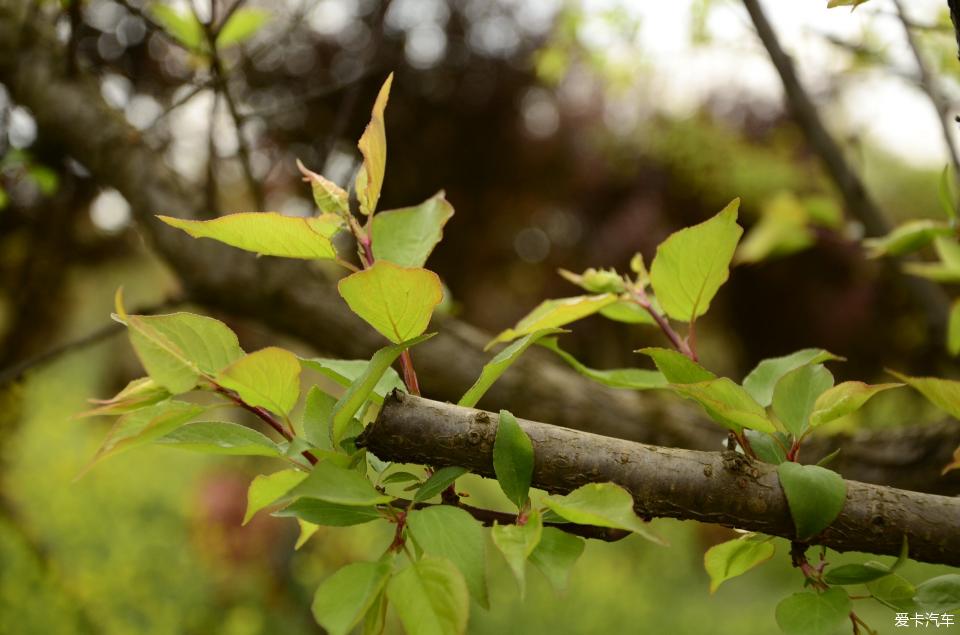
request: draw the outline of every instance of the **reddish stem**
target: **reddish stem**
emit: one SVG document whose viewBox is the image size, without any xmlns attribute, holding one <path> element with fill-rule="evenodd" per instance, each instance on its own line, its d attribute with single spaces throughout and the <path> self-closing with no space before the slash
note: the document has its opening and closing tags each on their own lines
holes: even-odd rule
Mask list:
<svg viewBox="0 0 960 635">
<path fill-rule="evenodd" d="M 409 349 L 402 351 L 400 358 L 405 384 L 409 393 L 419 397 L 421 395 L 417 376 L 413 364 L 411 355 Z"/>
<path fill-rule="evenodd" d="M 695 362 L 699 360 L 696 353 L 686 340 L 683 339 L 676 330 L 672 327 L 664 316 L 654 309 L 645 292 L 642 288 L 633 288 L 631 291 L 631 297 L 635 303 L 648 312 L 663 333 L 670 341 L 674 348 Z"/>
<path fill-rule="evenodd" d="M 294 440 L 294 434 L 268 411 L 262 407 L 250 405 L 232 391 L 230 391 L 217 384 L 214 384 L 216 391 L 225 396 L 232 401 L 238 406 L 250 412 L 266 423 L 288 441 Z M 309 452 L 305 450 L 302 454 L 311 464 L 315 465 L 319 461 Z"/>
</svg>

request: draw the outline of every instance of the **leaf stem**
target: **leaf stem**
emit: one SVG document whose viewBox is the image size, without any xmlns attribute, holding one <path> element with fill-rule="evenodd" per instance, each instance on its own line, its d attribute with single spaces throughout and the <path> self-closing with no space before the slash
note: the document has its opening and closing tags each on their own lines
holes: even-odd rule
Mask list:
<svg viewBox="0 0 960 635">
<path fill-rule="evenodd" d="M 669 339 L 674 348 L 695 362 L 699 360 L 695 350 L 686 339 L 682 338 L 678 332 L 670 325 L 666 317 L 657 311 L 653 306 L 642 286 L 630 285 L 630 297 L 632 301 L 649 313 L 665 336 Z"/>
<path fill-rule="evenodd" d="M 295 436 L 291 430 L 264 408 L 257 406 L 253 406 L 247 403 L 238 395 L 214 382 L 213 384 L 217 393 L 222 394 L 238 406 L 250 412 L 266 423 L 288 441 L 292 441 Z M 317 464 L 318 460 L 312 453 L 304 450 L 303 455 L 312 465 Z"/>
</svg>

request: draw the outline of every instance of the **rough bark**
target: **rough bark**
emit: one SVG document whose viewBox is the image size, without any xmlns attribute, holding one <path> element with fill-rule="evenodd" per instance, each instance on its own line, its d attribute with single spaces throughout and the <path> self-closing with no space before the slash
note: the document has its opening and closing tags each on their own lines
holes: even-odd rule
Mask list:
<svg viewBox="0 0 960 635">
<path fill-rule="evenodd" d="M 176 271 L 185 289 L 185 299 L 222 311 L 254 319 L 327 352 L 344 357 L 365 357 L 384 344 L 376 333 L 346 308 L 325 270 L 299 262 L 262 258 L 206 240 L 197 241 L 154 220 L 154 213 L 191 216 L 203 205 L 203 187 L 184 183 L 134 128 L 104 102 L 95 79 L 81 72 L 71 74 L 49 22 L 34 12 L 27 19 L 26 1 L 0 0 L 0 79 L 16 102 L 30 108 L 43 138 L 62 144 L 63 150 L 86 166 L 99 184 L 116 188 L 130 203 L 138 223 L 159 255 Z M 521 416 L 651 444 L 706 450 L 719 448 L 724 435 L 688 406 L 658 393 L 638 393 L 604 388 L 559 365 L 543 351 L 530 351 L 495 384 L 480 404 L 507 408 Z M 825 441 L 805 455 L 810 460 L 843 446 L 843 473 L 849 477 L 928 491 L 960 493 L 960 470 L 941 478 L 938 469 L 950 461 L 952 449 L 960 443 L 960 426 L 946 425 L 934 428 L 912 429 L 866 436 L 866 445 L 857 437 Z M 459 320 L 438 317 L 431 328 L 441 333 L 412 353 L 426 392 L 435 398 L 455 401 L 472 383 L 491 356 L 481 351 L 489 336 Z"/>
<path fill-rule="evenodd" d="M 706 452 L 659 447 L 615 439 L 522 419 L 519 423 L 532 440 L 535 454 L 533 485 L 551 493 L 566 493 L 590 482 L 614 482 L 626 488 L 634 496 L 636 512 L 642 517 L 667 517 L 702 521 L 793 539 L 794 527 L 774 465 L 750 461 L 735 452 Z M 904 536 L 908 538 L 910 557 L 920 561 L 960 566 L 960 499 L 912 492 L 848 480 L 845 506 L 833 523 L 809 542 L 841 551 L 860 551 L 885 555 L 898 555 Z M 493 478 L 492 452 L 499 418 L 494 414 L 396 393 L 386 400 L 377 420 L 369 426 L 359 441 L 382 460 L 444 466 L 458 465 Z"/>
</svg>

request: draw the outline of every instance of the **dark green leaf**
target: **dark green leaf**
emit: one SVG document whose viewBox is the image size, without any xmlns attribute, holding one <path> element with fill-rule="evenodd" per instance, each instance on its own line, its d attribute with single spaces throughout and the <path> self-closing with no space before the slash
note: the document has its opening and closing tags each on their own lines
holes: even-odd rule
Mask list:
<svg viewBox="0 0 960 635">
<path fill-rule="evenodd" d="M 783 375 L 775 386 L 772 403 L 773 411 L 787 430 L 797 438 L 801 437 L 810 425 L 810 417 L 814 410 L 816 400 L 835 383 L 833 376 L 822 364 L 806 364 Z"/>
<path fill-rule="evenodd" d="M 305 480 L 288 492 L 287 497 L 292 498 L 302 497 L 319 499 L 331 503 L 356 506 L 372 506 L 392 502 L 392 497 L 378 492 L 366 477 L 353 470 L 333 465 L 328 459 L 314 466 Z"/>
<path fill-rule="evenodd" d="M 823 467 L 784 462 L 778 466 L 778 473 L 797 531 L 798 540 L 808 540 L 830 525 L 843 509 L 846 493 L 846 485 L 840 475 Z"/>
<path fill-rule="evenodd" d="M 471 595 L 482 607 L 489 608 L 486 575 L 486 540 L 481 524 L 465 511 L 453 506 L 440 505 L 412 511 L 407 517 L 407 527 L 418 547 L 425 553 L 449 559 L 461 571 Z"/>
<path fill-rule="evenodd" d="M 341 527 L 362 524 L 384 518 L 374 506 L 359 506 L 330 503 L 322 500 L 304 497 L 300 498 L 272 515 L 280 517 L 295 517 L 306 522 L 316 525 Z"/>
<path fill-rule="evenodd" d="M 501 410 L 493 452 L 493 463 L 498 482 L 505 495 L 521 510 L 527 503 L 534 465 L 534 455 L 532 443 L 513 415 L 505 410 Z"/>
<path fill-rule="evenodd" d="M 865 584 L 883 577 L 891 573 L 890 568 L 880 563 L 874 562 L 867 562 L 862 564 L 848 564 L 828 569 L 824 577 L 824 581 L 831 585 L 842 585 Z"/>
<path fill-rule="evenodd" d="M 468 472 L 467 468 L 452 466 L 443 468 L 438 470 L 419 488 L 414 497 L 414 501 L 419 502 L 426 501 L 439 494 L 455 481 L 459 477 Z"/>
<path fill-rule="evenodd" d="M 821 349 L 804 349 L 788 355 L 763 360 L 743 379 L 743 387 L 760 405 L 765 407 L 771 404 L 775 387 L 780 378 L 789 372 L 804 365 L 821 363 L 827 361 L 843 359 Z"/>
<path fill-rule="evenodd" d="M 660 372 L 643 369 L 627 368 L 600 370 L 587 367 L 570 354 L 559 347 L 556 338 L 550 337 L 539 341 L 540 345 L 553 351 L 579 373 L 594 381 L 613 388 L 619 388 L 640 390 L 665 387 L 668 383 Z"/>
<path fill-rule="evenodd" d="M 185 425 L 164 436 L 157 439 L 156 443 L 209 454 L 221 454 L 226 455 L 282 457 L 283 453 L 277 444 L 261 433 L 250 428 L 230 422 L 214 421 L 203 421 Z"/>
<path fill-rule="evenodd" d="M 307 441 L 321 449 L 332 451 L 332 426 L 333 410 L 337 400 L 314 385 L 308 392 L 303 412 L 302 425 L 303 434 Z"/>
</svg>

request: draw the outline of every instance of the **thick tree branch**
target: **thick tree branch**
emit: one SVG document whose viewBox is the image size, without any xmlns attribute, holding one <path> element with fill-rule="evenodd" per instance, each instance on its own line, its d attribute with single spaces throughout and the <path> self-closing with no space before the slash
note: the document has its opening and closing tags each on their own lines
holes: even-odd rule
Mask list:
<svg viewBox="0 0 960 635">
<path fill-rule="evenodd" d="M 555 493 L 565 493 L 589 482 L 616 482 L 634 495 L 636 512 L 643 517 L 668 517 L 713 523 L 793 539 L 793 523 L 774 466 L 749 460 L 733 452 L 706 452 L 658 447 L 610 438 L 521 419 L 520 424 L 531 439 L 535 454 L 533 486 Z M 911 557 L 919 561 L 960 566 L 960 499 L 906 491 L 847 480 L 846 503 L 836 520 L 810 542 L 841 551 L 857 551 L 896 556 L 906 535 Z M 484 476 L 493 477 L 492 453 L 497 427 L 497 415 L 394 392 L 385 402 L 377 420 L 364 433 L 359 442 L 383 460 L 443 466 L 459 465 Z"/>
<path fill-rule="evenodd" d="M 0 0 L 0 82 L 7 86 L 14 100 L 30 109 L 44 138 L 54 141 L 91 171 L 98 183 L 118 189 L 129 202 L 140 225 L 159 254 L 177 272 L 189 300 L 225 312 L 256 319 L 274 329 L 299 338 L 318 349 L 347 358 L 366 357 L 385 344 L 377 334 L 348 310 L 325 271 L 303 263 L 260 257 L 205 240 L 197 241 L 154 220 L 156 212 L 190 216 L 203 208 L 203 187 L 186 185 L 126 121 L 103 102 L 97 82 L 81 73 L 68 77 L 61 46 L 53 36 L 51 23 L 23 23 L 22 1 Z M 656 445 L 708 450 L 720 448 L 725 435 L 689 406 L 656 393 L 638 393 L 602 387 L 557 364 L 544 350 L 527 352 L 489 391 L 481 404 L 507 408 L 521 416 Z M 842 437 L 805 452 L 805 459 L 813 460 L 841 446 L 844 476 L 919 490 L 960 493 L 960 470 L 941 478 L 938 471 L 951 460 L 951 452 L 960 442 L 960 426 L 953 424 L 930 428 L 911 428 L 867 436 L 867 447 L 856 437 Z M 431 327 L 441 333 L 414 351 L 424 391 L 435 398 L 456 401 L 475 379 L 491 356 L 481 350 L 490 336 L 462 322 L 439 316 Z"/>
</svg>

